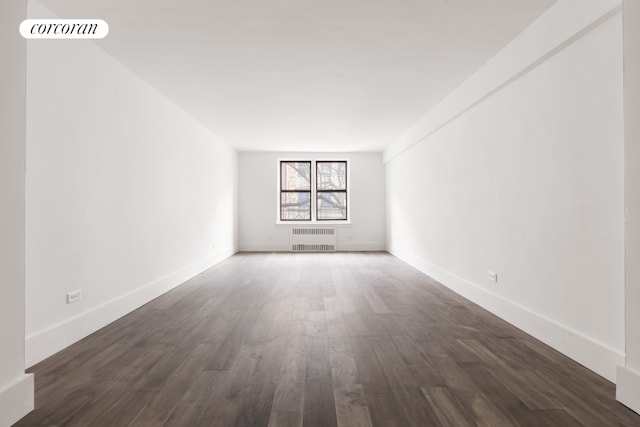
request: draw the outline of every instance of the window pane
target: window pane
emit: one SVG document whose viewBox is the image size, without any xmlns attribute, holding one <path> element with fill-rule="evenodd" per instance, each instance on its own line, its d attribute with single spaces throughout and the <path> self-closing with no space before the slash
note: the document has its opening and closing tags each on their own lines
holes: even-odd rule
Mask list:
<svg viewBox="0 0 640 427">
<path fill-rule="evenodd" d="M 281 190 L 292 190 L 311 191 L 311 162 L 281 162 Z"/>
<path fill-rule="evenodd" d="M 317 220 L 347 220 L 347 210 L 346 203 L 347 197 L 346 192 L 325 192 L 327 191 L 317 193 Z"/>
<path fill-rule="evenodd" d="M 311 220 L 311 215 L 310 192 L 283 192 L 281 195 L 281 220 Z"/>
<path fill-rule="evenodd" d="M 321 191 L 324 190 L 346 190 L 346 162 L 317 162 L 317 189 Z"/>
</svg>

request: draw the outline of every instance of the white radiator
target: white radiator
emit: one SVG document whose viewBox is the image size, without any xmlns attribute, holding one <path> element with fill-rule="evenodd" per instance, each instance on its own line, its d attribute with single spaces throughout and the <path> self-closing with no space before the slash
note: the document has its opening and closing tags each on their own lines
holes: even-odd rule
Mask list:
<svg viewBox="0 0 640 427">
<path fill-rule="evenodd" d="M 291 252 L 334 252 L 336 245 L 336 237 L 335 228 L 319 227 L 292 227 L 290 236 Z"/>
</svg>

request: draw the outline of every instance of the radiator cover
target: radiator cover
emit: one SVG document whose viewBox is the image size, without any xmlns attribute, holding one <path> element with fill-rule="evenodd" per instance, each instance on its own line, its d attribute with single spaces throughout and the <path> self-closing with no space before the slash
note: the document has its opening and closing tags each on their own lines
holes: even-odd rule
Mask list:
<svg viewBox="0 0 640 427">
<path fill-rule="evenodd" d="M 327 227 L 291 227 L 290 238 L 291 252 L 335 252 L 336 242 L 336 232 L 335 228 Z"/>
</svg>

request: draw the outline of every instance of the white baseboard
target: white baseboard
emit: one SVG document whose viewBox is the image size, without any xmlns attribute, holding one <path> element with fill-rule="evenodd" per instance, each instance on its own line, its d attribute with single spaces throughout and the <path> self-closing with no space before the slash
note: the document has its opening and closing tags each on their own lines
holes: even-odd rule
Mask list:
<svg viewBox="0 0 640 427">
<path fill-rule="evenodd" d="M 34 408 L 34 379 L 33 374 L 25 374 L 15 381 L 9 384 L 0 390 L 0 427 L 10 426 L 22 418 Z"/>
<path fill-rule="evenodd" d="M 640 373 L 626 367 L 620 366 L 618 369 L 616 393 L 616 399 L 621 403 L 640 414 Z"/>
<path fill-rule="evenodd" d="M 291 246 L 288 242 L 284 243 L 278 242 L 241 242 L 239 245 L 240 251 L 245 252 L 290 252 Z M 337 251 L 385 251 L 385 242 L 337 242 Z"/>
<path fill-rule="evenodd" d="M 507 299 L 484 288 L 429 263 L 397 247 L 390 247 L 387 251 L 457 293 L 482 307 L 593 371 L 612 382 L 616 381 L 617 367 L 624 364 L 625 357 L 624 353 L 610 347 L 528 308 Z"/>
<path fill-rule="evenodd" d="M 288 242 L 284 243 L 270 242 L 239 242 L 239 251 L 242 252 L 289 252 L 291 247 L 291 246 Z"/>
<path fill-rule="evenodd" d="M 373 251 L 384 251 L 386 246 L 385 242 L 338 242 L 338 251 L 362 251 L 366 252 Z"/>
<path fill-rule="evenodd" d="M 25 363 L 28 368 L 114 321 L 183 283 L 230 256 L 236 252 L 235 248 L 226 248 L 217 251 L 209 256 L 120 296 L 88 310 L 74 317 L 37 332 L 26 337 Z"/>
</svg>

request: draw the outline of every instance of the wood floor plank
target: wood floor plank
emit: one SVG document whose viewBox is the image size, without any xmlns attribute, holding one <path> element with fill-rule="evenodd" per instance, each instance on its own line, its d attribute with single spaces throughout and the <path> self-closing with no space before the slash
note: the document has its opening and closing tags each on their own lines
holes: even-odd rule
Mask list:
<svg viewBox="0 0 640 427">
<path fill-rule="evenodd" d="M 421 390 L 434 411 L 437 417 L 443 426 L 460 427 L 475 426 L 475 422 L 468 412 L 460 403 L 457 399 L 447 388 L 436 387 L 431 389 L 421 388 Z"/>
<path fill-rule="evenodd" d="M 303 424 L 303 420 L 302 413 L 294 412 L 290 411 L 272 410 L 270 417 L 268 427 L 301 427 Z"/>
<path fill-rule="evenodd" d="M 492 397 L 492 402 L 513 424 L 517 424 L 519 420 L 531 419 L 533 411 L 528 408 L 524 403 L 501 382 L 495 376 L 488 367 L 475 363 L 464 363 L 460 365 L 464 371 L 468 373 L 473 380 L 477 388 L 481 391 L 483 395 Z"/>
<path fill-rule="evenodd" d="M 365 397 L 367 404 L 371 421 L 374 427 L 407 427 L 409 424 L 399 403 L 393 394 L 379 394 L 365 393 Z"/>
<path fill-rule="evenodd" d="M 276 384 L 279 382 L 281 374 L 281 368 L 284 357 L 285 345 L 287 341 L 286 336 L 282 336 L 263 343 L 263 350 L 258 360 L 255 368 L 249 380 L 250 384 L 267 384 L 265 383 Z"/>
<path fill-rule="evenodd" d="M 360 382 L 356 364 L 348 340 L 343 344 L 332 345 L 330 349 L 330 360 L 332 373 L 333 387 L 336 410 L 337 424 L 341 427 L 369 427 L 372 425 L 363 388 Z"/>
<path fill-rule="evenodd" d="M 181 427 L 195 425 L 193 421 L 198 418 L 199 405 L 197 403 L 182 400 L 177 403 L 174 410 L 164 424 L 161 425 L 164 427 Z"/>
<path fill-rule="evenodd" d="M 466 408 L 470 408 L 475 422 L 478 426 L 510 425 L 514 424 L 507 413 L 501 407 L 496 405 L 504 398 L 500 395 L 495 396 L 491 399 L 483 393 L 483 384 L 477 384 L 475 379 L 461 366 L 456 361 L 454 357 L 441 346 L 425 342 L 416 342 L 422 353 L 431 365 L 437 367 L 443 380 L 444 385 L 461 403 Z"/>
<path fill-rule="evenodd" d="M 29 369 L 35 373 L 35 410 L 18 422 L 15 427 L 86 426 L 323 426 L 513 426 L 640 426 L 640 416 L 615 401 L 616 386 L 386 253 L 336 253 L 332 254 L 240 253 Z"/>
<path fill-rule="evenodd" d="M 288 338 L 281 368 L 279 380 L 276 390 L 273 405 L 273 411 L 283 412 L 276 418 L 282 418 L 291 419 L 290 413 L 294 414 L 296 419 L 302 422 L 303 408 L 303 402 L 306 368 L 306 339 L 303 335 L 294 333 Z"/>
<path fill-rule="evenodd" d="M 243 400 L 235 422 L 235 427 L 265 427 L 268 425 L 274 397 L 276 390 L 276 384 L 269 382 L 252 383 L 247 386 L 243 393 Z"/>
<path fill-rule="evenodd" d="M 435 412 L 428 402 L 422 392 L 418 387 L 410 386 L 403 386 L 393 385 L 392 391 L 404 413 L 409 425 L 414 427 L 431 426 L 439 426 L 439 421 Z"/>
<path fill-rule="evenodd" d="M 150 401 L 155 395 L 149 392 L 136 392 L 134 393 L 123 393 L 108 410 L 92 420 L 90 424 L 80 424 L 85 426 L 87 425 L 103 427 L 118 426 L 129 426 L 133 424 L 137 418 L 147 406 Z"/>
<path fill-rule="evenodd" d="M 331 379 L 331 374 L 329 344 L 327 336 L 308 336 L 307 339 L 306 354 L 307 358 L 306 363 L 306 372 L 305 376 L 306 380 L 325 379 Z"/>
<path fill-rule="evenodd" d="M 206 404 L 207 408 L 201 418 L 198 422 L 206 425 L 217 426 L 229 426 L 235 423 L 243 401 L 243 394 L 257 363 L 262 348 L 258 345 L 241 345 L 233 362 L 229 370 L 222 371 L 210 398 Z"/>
<path fill-rule="evenodd" d="M 197 374 L 197 378 L 192 379 L 186 391 L 174 407 L 173 411 L 164 425 L 173 426 L 197 425 L 198 420 L 204 420 L 203 414 L 207 411 L 209 402 L 211 397 L 218 386 L 219 379 L 223 371 L 202 371 Z"/>
<path fill-rule="evenodd" d="M 522 375 L 526 370 L 517 371 L 513 369 L 494 353 L 489 350 L 476 340 L 459 340 L 458 343 L 466 348 L 480 359 L 487 365 L 491 367 L 493 376 L 495 377 L 521 401 L 530 409 L 537 410 L 559 409 L 562 407 L 554 399 L 550 398 L 544 393 L 544 389 L 540 389 Z"/>
<path fill-rule="evenodd" d="M 401 385 L 405 387 L 418 387 L 419 385 L 412 371 L 402 358 L 393 341 L 387 339 L 373 338 L 371 341 L 373 349 L 388 381 L 392 384 Z"/>
<path fill-rule="evenodd" d="M 303 427 L 328 427 L 337 426 L 337 420 L 332 382 L 331 378 L 314 378 L 314 379 L 305 379 L 304 398 Z"/>
<path fill-rule="evenodd" d="M 363 337 L 353 337 L 350 341 L 353 351 L 354 357 L 356 361 L 360 379 L 366 393 L 375 394 L 391 394 L 391 390 L 381 365 L 375 353 L 369 338 Z"/>
</svg>

